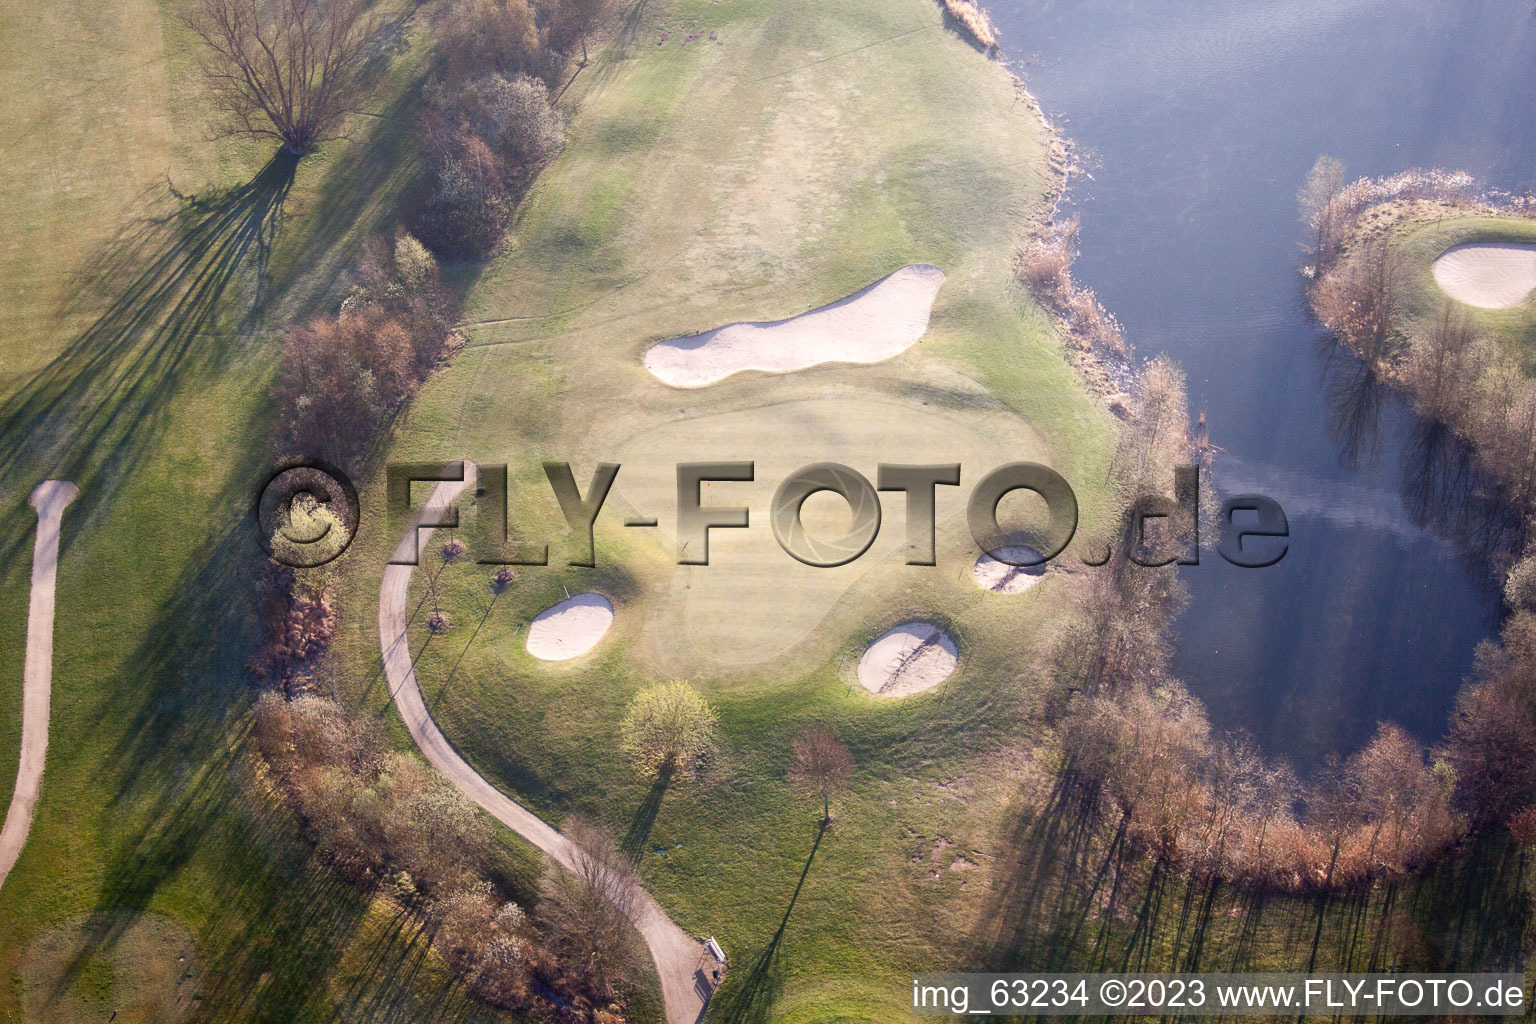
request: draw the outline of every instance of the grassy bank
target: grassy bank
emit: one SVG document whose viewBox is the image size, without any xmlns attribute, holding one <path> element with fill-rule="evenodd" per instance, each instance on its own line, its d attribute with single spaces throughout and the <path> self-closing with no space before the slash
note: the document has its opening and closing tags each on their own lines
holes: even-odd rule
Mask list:
<svg viewBox="0 0 1536 1024">
<path fill-rule="evenodd" d="M 1475 333 L 1494 339 L 1508 355 L 1520 361 L 1527 375 L 1536 369 L 1536 296 L 1504 309 L 1484 309 L 1451 300 L 1433 277 L 1432 267 L 1436 258 L 1454 246 L 1472 243 L 1503 242 L 1536 243 L 1536 220 L 1487 208 L 1459 209 L 1438 204 L 1400 201 L 1381 205 L 1362 214 L 1344 257 L 1357 253 L 1377 239 L 1386 239 L 1403 261 L 1399 285 L 1403 306 L 1397 327 L 1402 338 L 1423 337 L 1450 301 L 1457 312 L 1467 316 Z"/>
</svg>

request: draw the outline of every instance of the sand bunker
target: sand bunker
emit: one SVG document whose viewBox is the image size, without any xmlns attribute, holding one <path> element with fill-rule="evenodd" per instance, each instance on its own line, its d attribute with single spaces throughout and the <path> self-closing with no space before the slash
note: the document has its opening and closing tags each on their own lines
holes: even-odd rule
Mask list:
<svg viewBox="0 0 1536 1024">
<path fill-rule="evenodd" d="M 534 618 L 528 629 L 526 647 L 529 653 L 538 658 L 552 661 L 573 659 L 591 650 L 607 632 L 614 619 L 613 606 L 607 598 L 597 593 L 584 593 L 569 598 L 547 609 Z"/>
<path fill-rule="evenodd" d="M 1432 272 L 1438 284 L 1449 296 L 1463 303 L 1484 308 L 1504 308 L 1520 304 L 1536 286 L 1536 244 L 1506 243 L 1472 243 L 1452 247 L 1440 255 L 1432 265 Z"/>
<path fill-rule="evenodd" d="M 869 691 L 883 697 L 900 697 L 923 691 L 939 684 L 954 671 L 958 658 L 958 648 L 947 632 L 930 622 L 914 621 L 896 626 L 876 639 L 861 658 L 857 668 L 858 681 Z"/>
<path fill-rule="evenodd" d="M 849 297 L 782 321 L 733 323 L 704 333 L 660 342 L 647 352 L 643 365 L 664 382 L 681 388 L 708 385 L 745 369 L 779 373 L 802 369 L 825 362 L 873 363 L 894 357 L 913 345 L 927 331 L 932 304 L 946 276 L 939 268 L 924 263 L 904 267 Z"/>
<path fill-rule="evenodd" d="M 993 554 L 1017 561 L 1038 558 L 1040 553 L 1035 549 L 1026 545 L 1001 547 L 994 552 L 982 554 L 973 567 L 973 575 L 978 585 L 985 589 L 1001 594 L 1015 594 L 1027 591 L 1039 583 L 1044 576 L 1047 568 L 1045 564 L 1025 567 L 1015 566 L 995 558 Z"/>
</svg>

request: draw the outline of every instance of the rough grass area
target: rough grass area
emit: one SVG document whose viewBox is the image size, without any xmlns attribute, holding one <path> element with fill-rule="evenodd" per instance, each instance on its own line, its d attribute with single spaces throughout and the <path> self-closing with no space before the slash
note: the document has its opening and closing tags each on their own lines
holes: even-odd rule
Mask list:
<svg viewBox="0 0 1536 1024">
<path fill-rule="evenodd" d="M 134 976 L 130 963 L 105 947 L 73 967 L 65 1002 L 34 1013 L 50 936 L 65 923 L 148 913 L 185 930 L 203 963 L 217 966 L 202 980 L 198 1020 L 251 1021 L 496 1019 L 452 989 L 415 923 L 374 905 L 326 871 L 279 800 L 267 794 L 244 737 L 252 691 L 243 664 L 253 634 L 247 586 L 262 556 L 248 534 L 247 503 L 267 461 L 265 391 L 278 354 L 271 329 L 320 300 L 359 237 L 389 215 L 394 194 L 410 173 L 404 117 L 362 119 L 353 138 L 297 165 L 270 164 L 267 149 L 204 140 L 203 89 L 190 75 L 191 46 L 168 1 L 0 5 L 0 141 L 8 157 L 1 171 L 0 271 L 7 287 L 0 344 L 0 545 L 5 552 L 0 613 L 12 627 L 0 634 L 0 808 L 8 802 L 16 763 L 33 514 L 24 497 L 45 476 L 68 476 L 82 488 L 65 521 L 59 576 L 51 739 L 42 796 L 28 844 L 0 894 L 0 1019 L 107 1019 Z M 379 113 L 408 109 L 421 69 L 412 25 L 394 20 L 390 61 L 380 67 Z M 507 873 L 529 878 L 538 867 L 524 852 L 508 850 Z"/>
<path fill-rule="evenodd" d="M 983 911 L 1004 810 L 1032 763 L 1043 677 L 1036 659 L 1067 605 L 1052 582 L 1016 598 L 984 593 L 970 577 L 977 551 L 964 526 L 964 497 L 988 469 L 1023 458 L 1053 463 L 1076 485 L 1087 525 L 1102 514 L 1111 422 L 1066 364 L 1057 332 L 1013 282 L 1012 252 L 1052 195 L 1045 128 L 1006 75 L 951 30 L 927 0 L 803 4 L 682 2 L 640 6 L 565 93 L 575 112 L 567 150 L 538 180 L 503 255 L 469 279 L 469 347 L 421 393 L 388 452 L 391 461 L 473 460 L 511 465 L 514 527 L 551 540 L 551 568 L 529 568 L 493 606 L 487 570 L 466 557 L 445 572 L 439 602 L 457 625 L 445 636 L 427 640 L 427 602 L 410 629 L 425 696 L 444 731 L 483 773 L 554 822 L 577 810 L 613 826 L 663 905 L 690 932 L 718 936 L 736 964 L 710 1019 L 890 1020 L 902 1013 L 911 969 L 965 965 L 961 936 Z M 740 320 L 776 320 L 850 294 L 902 266 L 933 262 L 946 272 L 927 337 L 899 357 L 871 366 L 828 365 L 785 375 L 743 373 L 703 389 L 673 390 L 643 369 L 642 354 L 656 341 Z M 818 460 L 844 461 L 874 479 L 877 462 L 962 462 L 962 487 L 940 489 L 939 566 L 906 567 L 901 498 L 887 495 L 885 524 L 873 549 L 843 569 L 809 569 L 780 551 L 767 525 L 768 500 L 788 471 Z M 671 677 L 695 682 L 719 708 L 723 746 L 702 782 L 651 787 L 618 756 L 618 721 L 639 688 Z M 961 645 L 960 669 L 934 691 L 883 702 L 859 688 L 852 673 L 865 644 L 893 625 L 916 617 L 942 624 Z M 676 566 L 674 463 L 721 458 L 757 460 L 754 484 L 713 484 L 707 502 L 752 506 L 752 529 L 712 534 L 710 567 Z M 365 523 L 347 567 L 356 573 L 343 605 L 343 673 L 357 697 L 394 719 L 376 672 L 378 566 L 399 537 L 380 515 Z M 624 465 L 598 528 L 596 570 L 562 568 L 569 548 L 538 459 L 571 459 L 583 489 L 597 460 Z M 525 623 L 566 593 L 602 591 L 616 604 L 615 626 L 592 653 L 568 663 L 537 662 L 523 648 Z M 834 803 L 835 824 L 818 835 L 819 806 L 785 781 L 792 734 L 813 719 L 828 722 L 860 761 L 852 794 Z M 486 516 L 469 501 L 463 513 L 472 556 L 485 553 Z M 629 514 L 657 515 L 656 530 L 623 529 Z"/>
<path fill-rule="evenodd" d="M 1536 221 L 1525 217 L 1448 209 L 1435 204 L 1398 202 L 1380 206 L 1364 214 L 1353 237 L 1357 241 L 1388 231 L 1405 258 L 1403 281 L 1405 305 L 1401 327 L 1404 336 L 1413 336 L 1449 302 L 1454 302 L 1435 281 L 1432 270 L 1434 260 L 1452 246 L 1476 242 L 1536 242 Z M 1495 338 L 1524 363 L 1527 373 L 1536 372 L 1536 293 L 1517 305 L 1504 309 L 1488 309 L 1454 303 L 1467 313 L 1476 332 Z"/>
<path fill-rule="evenodd" d="M 72 918 L 45 931 L 34 939 L 21 958 L 17 988 L 25 1019 L 40 1024 L 65 1024 L 115 1015 L 116 1020 L 170 1024 L 191 1018 L 202 1001 L 201 987 L 203 970 L 190 935 L 175 922 L 154 914 L 141 915 L 104 913 Z"/>
</svg>

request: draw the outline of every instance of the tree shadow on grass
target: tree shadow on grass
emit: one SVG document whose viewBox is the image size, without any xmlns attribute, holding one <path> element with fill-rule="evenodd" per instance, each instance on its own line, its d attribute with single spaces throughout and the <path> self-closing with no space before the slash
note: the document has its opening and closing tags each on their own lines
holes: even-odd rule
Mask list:
<svg viewBox="0 0 1536 1024">
<path fill-rule="evenodd" d="M 764 1024 L 771 1019 L 771 1010 L 782 984 L 777 958 L 787 930 L 787 926 L 828 825 L 827 821 L 820 821 L 814 842 L 792 896 L 778 927 L 766 946 L 755 959 L 742 980 L 728 990 L 721 1000 L 721 1011 L 716 1019 L 729 1024 Z"/>
<path fill-rule="evenodd" d="M 167 889 L 210 878 L 217 882 L 197 923 L 196 944 L 206 970 L 199 982 L 202 1017 L 284 1023 L 295 1020 L 458 1021 L 484 1013 L 458 986 L 427 981 L 429 943 L 418 919 L 402 911 L 391 917 L 376 911 L 371 893 L 348 878 L 304 837 L 296 814 L 263 776 L 248 723 L 255 690 L 247 684 L 242 659 L 262 627 L 243 595 L 262 556 L 244 522 L 221 533 L 178 582 L 174 598 L 149 625 L 108 686 L 97 729 L 84 746 L 105 746 L 112 798 L 88 832 L 104 844 L 96 910 L 139 911 L 156 905 Z M 79 968 L 114 942 L 131 913 L 104 914 L 77 958 Z"/>
<path fill-rule="evenodd" d="M 167 420 L 172 395 L 189 372 L 226 357 L 231 346 L 212 343 L 211 333 L 227 325 L 223 315 L 232 286 L 249 283 L 257 292 L 280 225 L 283 205 L 294 178 L 296 160 L 279 154 L 246 184 L 206 197 L 172 194 L 171 209 L 133 224 L 81 271 L 81 299 L 107 296 L 106 309 L 0 405 L 0 441 L 13 453 L 5 472 L 5 483 L 23 495 L 43 477 L 70 479 L 81 486 L 81 504 L 104 505 L 118 484 L 147 458 Z M 8 517 L 5 553 L 15 558 L 28 535 L 16 517 Z M 66 518 L 63 543 L 66 548 L 85 516 Z"/>
<path fill-rule="evenodd" d="M 1210 878 L 1190 878 L 1164 861 L 1137 852 L 1122 824 L 1098 818 L 1096 794 L 1066 773 L 1043 809 L 1022 808 L 999 853 L 994 902 L 980 918 L 966 962 L 991 970 L 1172 971 L 1490 971 L 1519 969 L 1536 914 L 1519 852 L 1504 834 L 1475 836 L 1419 875 L 1398 881 L 1355 886 L 1347 891 L 1301 895 L 1247 889 Z"/>
<path fill-rule="evenodd" d="M 1022 807 L 1000 845 L 997 895 L 992 911 L 983 917 L 971 939 L 971 958 L 976 965 L 998 970 L 1028 962 L 1041 970 L 1060 969 L 1078 946 L 1091 909 L 1114 869 L 1115 879 L 1119 879 L 1123 842 L 1112 842 L 1102 859 L 1093 858 L 1095 792 L 1069 772 L 1059 778 L 1044 808 Z"/>
<path fill-rule="evenodd" d="M 674 771 L 672 765 L 666 765 L 653 782 L 645 798 L 637 809 L 620 845 L 622 850 L 634 864 L 638 865 L 641 860 L 665 793 L 673 779 Z"/>
</svg>

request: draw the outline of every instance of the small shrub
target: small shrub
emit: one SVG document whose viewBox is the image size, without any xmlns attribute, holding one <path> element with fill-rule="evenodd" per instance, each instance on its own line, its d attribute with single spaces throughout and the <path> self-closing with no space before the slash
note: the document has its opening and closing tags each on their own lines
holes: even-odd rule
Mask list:
<svg viewBox="0 0 1536 1024">
<path fill-rule="evenodd" d="M 506 591 L 517 578 L 517 573 L 509 566 L 502 566 L 490 577 L 489 586 L 494 596 L 498 596 Z"/>
<path fill-rule="evenodd" d="M 672 770 L 688 776 L 696 775 L 714 744 L 717 716 L 700 694 L 686 683 L 672 682 L 651 687 L 637 694 L 621 726 L 623 750 L 643 775 L 654 778 Z"/>
<path fill-rule="evenodd" d="M 401 280 L 407 287 L 418 291 L 436 282 L 438 272 L 436 260 L 426 248 L 415 238 L 409 234 L 402 234 L 395 240 L 394 255 L 394 266 Z"/>
<path fill-rule="evenodd" d="M 527 0 L 457 0 L 448 11 L 440 38 L 440 46 L 453 77 L 462 80 L 490 68 L 508 74 L 540 70 L 544 63 L 534 10 Z"/>
<path fill-rule="evenodd" d="M 478 259 L 488 256 L 497 246 L 510 220 L 512 205 L 504 185 L 502 163 L 482 140 L 472 135 L 457 137 L 429 175 L 430 190 L 415 219 L 416 234 L 437 252 L 450 256 Z"/>
<path fill-rule="evenodd" d="M 1527 556 L 1515 564 L 1508 573 L 1504 590 L 1505 601 L 1512 608 L 1536 609 L 1536 553 Z"/>
</svg>

